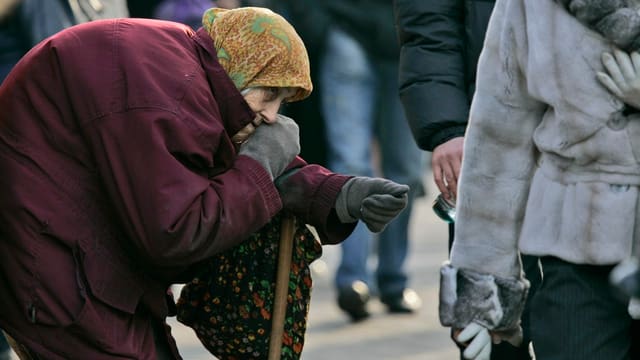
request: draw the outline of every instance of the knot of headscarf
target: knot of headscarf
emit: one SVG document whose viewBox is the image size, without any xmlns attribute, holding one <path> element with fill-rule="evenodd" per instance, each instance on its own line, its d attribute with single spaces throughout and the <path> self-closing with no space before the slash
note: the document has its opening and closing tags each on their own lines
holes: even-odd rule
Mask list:
<svg viewBox="0 0 640 360">
<path fill-rule="evenodd" d="M 555 0 L 565 7 L 572 15 L 586 26 L 599 33 L 618 47 L 627 51 L 640 50 L 640 16 L 639 12 L 640 4 L 637 0 Z"/>
<path fill-rule="evenodd" d="M 309 61 L 307 52 L 303 42 L 292 26 L 281 16 L 266 8 L 252 7 L 242 7 L 234 9 L 213 8 L 206 11 L 203 16 L 203 26 L 212 39 L 217 53 L 218 60 L 238 89 L 242 90 L 251 87 L 287 87 L 298 88 L 297 92 L 290 101 L 302 100 L 310 94 L 312 90 Z"/>
</svg>

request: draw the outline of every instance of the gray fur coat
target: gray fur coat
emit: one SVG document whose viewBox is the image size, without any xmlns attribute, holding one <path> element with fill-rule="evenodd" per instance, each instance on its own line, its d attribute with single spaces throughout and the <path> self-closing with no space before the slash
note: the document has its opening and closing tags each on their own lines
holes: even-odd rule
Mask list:
<svg viewBox="0 0 640 360">
<path fill-rule="evenodd" d="M 518 246 L 523 253 L 535 255 L 553 255 L 571 262 L 591 264 L 614 264 L 629 255 L 636 224 L 636 209 L 640 179 L 640 119 L 623 114 L 624 104 L 612 96 L 596 79 L 596 71 L 603 71 L 601 53 L 612 50 L 611 42 L 583 25 L 560 5 L 550 0 L 503 0 L 497 2 L 479 65 L 477 92 L 472 105 L 466 141 L 457 208 L 456 237 L 451 259 L 453 266 L 478 270 L 507 277 L 518 277 L 520 272 L 516 258 Z"/>
<path fill-rule="evenodd" d="M 615 45 L 633 49 L 640 18 L 636 9 L 624 16 L 612 16 L 637 1 L 607 0 L 497 0 L 478 68 L 477 90 L 471 109 L 458 195 L 454 246 L 451 253 L 451 266 L 526 285 L 521 276 L 518 252 L 541 256 L 550 255 L 578 264 L 616 264 L 630 255 L 632 241 L 640 232 L 638 217 L 638 186 L 640 182 L 640 115 L 628 115 L 622 102 L 612 96 L 596 79 L 596 71 L 603 71 L 601 56 L 603 52 L 610 52 Z M 440 289 L 445 303 L 451 305 L 451 294 L 458 298 L 471 297 L 473 289 L 463 294 L 460 290 Z M 519 309 L 521 304 L 499 304 L 503 307 Z M 591 29 L 582 24 L 599 24 Z"/>
</svg>

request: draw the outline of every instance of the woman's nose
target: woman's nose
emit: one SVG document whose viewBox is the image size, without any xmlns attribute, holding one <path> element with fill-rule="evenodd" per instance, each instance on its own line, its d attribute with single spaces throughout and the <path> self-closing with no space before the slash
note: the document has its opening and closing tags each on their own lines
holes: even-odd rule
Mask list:
<svg viewBox="0 0 640 360">
<path fill-rule="evenodd" d="M 277 115 L 279 110 L 279 106 L 274 106 L 276 107 L 270 107 L 262 111 L 261 114 L 264 119 L 265 123 L 275 123 L 277 120 Z"/>
</svg>

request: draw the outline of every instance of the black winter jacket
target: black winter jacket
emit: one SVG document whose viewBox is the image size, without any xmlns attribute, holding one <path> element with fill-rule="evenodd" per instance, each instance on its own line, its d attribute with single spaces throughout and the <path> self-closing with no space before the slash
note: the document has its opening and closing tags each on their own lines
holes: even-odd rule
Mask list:
<svg viewBox="0 0 640 360">
<path fill-rule="evenodd" d="M 455 137 L 464 136 L 468 119 L 470 103 L 475 89 L 476 65 L 482 47 L 489 18 L 495 2 L 494 0 L 394 0 L 394 7 L 397 30 L 401 46 L 400 59 L 400 94 L 415 140 L 421 149 L 431 151 L 439 145 Z"/>
</svg>

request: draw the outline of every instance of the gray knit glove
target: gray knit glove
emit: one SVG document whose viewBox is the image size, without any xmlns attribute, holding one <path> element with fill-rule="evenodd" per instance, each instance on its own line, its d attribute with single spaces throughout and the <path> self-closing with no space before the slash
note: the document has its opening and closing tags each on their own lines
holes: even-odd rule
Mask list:
<svg viewBox="0 0 640 360">
<path fill-rule="evenodd" d="M 264 123 L 257 127 L 255 131 L 247 141 L 240 146 L 239 154 L 247 156 L 252 158 L 259 162 L 267 171 L 273 179 L 277 178 L 295 158 L 300 153 L 299 134 L 299 129 L 296 123 L 292 119 L 279 114 L 277 121 L 271 124 Z"/>
<path fill-rule="evenodd" d="M 362 220 L 367 226 L 369 230 L 375 233 L 383 231 L 387 224 L 397 216 L 407 205 L 409 186 L 398 184 L 392 181 L 381 178 L 359 177 L 354 177 L 345 183 L 337 197 L 335 206 L 338 217 L 342 223 L 347 223 Z"/>
</svg>

